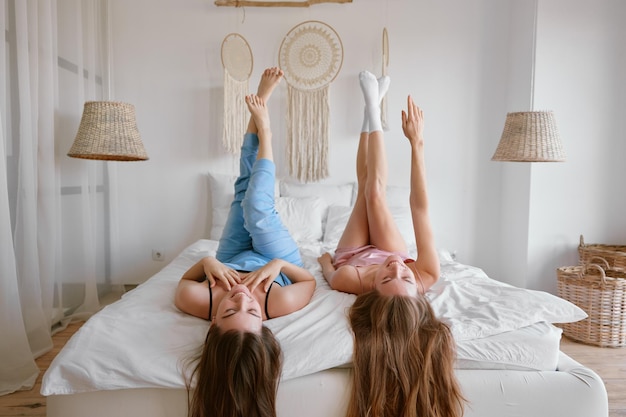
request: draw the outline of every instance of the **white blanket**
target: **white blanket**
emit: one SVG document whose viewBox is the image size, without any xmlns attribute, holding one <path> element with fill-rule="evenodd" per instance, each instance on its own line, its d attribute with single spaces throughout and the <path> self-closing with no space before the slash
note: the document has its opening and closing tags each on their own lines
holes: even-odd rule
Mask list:
<svg viewBox="0 0 626 417">
<path fill-rule="evenodd" d="M 183 273 L 201 257 L 215 254 L 218 242 L 211 240 L 199 240 L 186 249 L 168 265 L 148 280 L 90 318 L 68 342 L 51 364 L 43 379 L 41 393 L 45 395 L 69 394 L 90 391 L 135 388 L 184 388 L 183 370 L 188 359 L 201 348 L 209 323 L 181 312 L 172 304 L 176 286 Z M 583 311 L 569 302 L 547 293 L 520 289 L 490 279 L 479 269 L 454 262 L 442 251 L 442 278 L 428 294 L 436 313 L 449 323 L 459 346 L 459 363 L 505 367 L 525 369 L 538 369 L 556 363 L 560 331 L 547 323 L 559 323 L 579 320 L 587 316 Z M 345 314 L 356 296 L 331 290 L 321 274 L 317 256 L 328 249 L 319 244 L 302 244 L 304 265 L 316 276 L 317 286 L 311 303 L 298 312 L 266 322 L 279 339 L 284 354 L 283 381 L 327 369 L 350 364 L 354 340 Z M 537 353 L 549 350 L 545 360 L 537 361 Z M 544 341 L 525 345 L 524 340 Z"/>
</svg>

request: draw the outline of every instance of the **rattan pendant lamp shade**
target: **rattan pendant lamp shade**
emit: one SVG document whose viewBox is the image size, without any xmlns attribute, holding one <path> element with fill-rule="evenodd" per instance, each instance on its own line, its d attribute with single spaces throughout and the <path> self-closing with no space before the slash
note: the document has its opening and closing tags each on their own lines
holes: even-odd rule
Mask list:
<svg viewBox="0 0 626 417">
<path fill-rule="evenodd" d="M 529 75 L 530 95 L 530 111 L 512 112 L 508 113 L 498 146 L 491 161 L 534 162 L 563 162 L 566 158 L 559 133 L 553 111 L 534 111 L 536 53 L 537 47 L 537 30 L 538 0 L 533 1 L 533 24 L 532 37 L 530 46 L 531 50 Z"/>
<path fill-rule="evenodd" d="M 127 103 L 108 101 L 89 101 L 85 103 L 81 121 L 75 140 L 67 156 L 86 159 L 125 161 L 138 161 L 147 160 L 148 156 L 145 150 L 138 131 L 136 122 L 135 109 L 133 105 Z"/>
<path fill-rule="evenodd" d="M 535 162 L 560 162 L 566 159 L 556 122 L 552 111 L 528 111 L 526 112 L 516 112 L 508 113 L 499 144 L 492 158 L 493 161 Z"/>
</svg>

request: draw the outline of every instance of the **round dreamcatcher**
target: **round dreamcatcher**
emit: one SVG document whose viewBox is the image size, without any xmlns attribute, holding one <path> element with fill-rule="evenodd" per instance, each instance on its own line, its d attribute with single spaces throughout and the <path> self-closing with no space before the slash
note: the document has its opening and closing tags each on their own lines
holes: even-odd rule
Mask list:
<svg viewBox="0 0 626 417">
<path fill-rule="evenodd" d="M 288 108 L 287 119 L 288 127 L 287 150 L 290 174 L 303 182 L 315 181 L 328 177 L 328 124 L 329 112 L 328 90 L 330 84 L 338 74 L 343 62 L 343 46 L 337 32 L 326 24 L 318 21 L 306 21 L 296 26 L 286 34 L 279 51 L 279 65 L 283 69 L 288 91 Z"/>
<path fill-rule="evenodd" d="M 224 38 L 221 49 L 221 56 L 223 68 L 237 81 L 247 81 L 251 75 L 253 67 L 253 59 L 251 49 L 245 38 L 239 34 L 235 33 L 231 33 Z"/>
<path fill-rule="evenodd" d="M 334 80 L 341 68 L 343 60 L 343 48 L 340 38 L 333 28 L 324 23 L 317 21 L 306 21 L 293 28 L 286 36 L 281 45 L 279 53 L 279 64 L 285 73 L 285 78 L 290 85 L 301 90 L 314 90 L 327 85 Z"/>
<path fill-rule="evenodd" d="M 249 81 L 253 67 L 253 56 L 248 42 L 240 35 L 236 33 L 231 33 L 224 38 L 221 49 L 221 58 L 224 71 L 224 118 L 222 143 L 229 152 L 236 153 L 240 150 L 247 124 L 247 111 L 245 103 L 245 97 L 248 93 Z"/>
</svg>

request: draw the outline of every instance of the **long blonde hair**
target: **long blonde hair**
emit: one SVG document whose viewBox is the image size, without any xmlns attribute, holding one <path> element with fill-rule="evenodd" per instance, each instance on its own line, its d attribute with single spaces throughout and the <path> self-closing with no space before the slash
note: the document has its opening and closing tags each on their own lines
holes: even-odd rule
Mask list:
<svg viewBox="0 0 626 417">
<path fill-rule="evenodd" d="M 355 339 L 353 361 L 354 379 L 347 417 L 459 417 L 463 415 L 464 399 L 454 372 L 455 344 L 448 326 L 437 318 L 425 297 L 383 296 L 375 290 L 358 296 L 350 310 L 349 317 Z"/>
<path fill-rule="evenodd" d="M 195 389 L 191 388 L 191 381 L 187 381 L 187 388 L 190 396 L 189 409 L 189 417 L 276 417 L 276 396 L 282 365 L 282 355 L 279 343 L 271 331 L 264 325 L 260 334 L 233 330 L 224 332 L 217 325 L 212 325 L 209 329 L 199 360 L 191 376 L 191 380 L 196 379 Z"/>
</svg>

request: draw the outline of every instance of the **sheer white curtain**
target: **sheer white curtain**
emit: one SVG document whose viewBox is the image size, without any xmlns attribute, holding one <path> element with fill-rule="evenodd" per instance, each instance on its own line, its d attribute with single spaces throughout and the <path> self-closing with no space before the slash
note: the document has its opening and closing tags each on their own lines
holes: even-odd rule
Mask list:
<svg viewBox="0 0 626 417">
<path fill-rule="evenodd" d="M 102 255 L 104 243 L 98 239 L 103 230 L 104 207 L 101 182 L 106 172 L 101 162 L 75 161 L 65 156 L 76 132 L 84 101 L 102 99 L 105 62 L 103 51 L 106 13 L 106 0 L 0 0 L 0 72 L 2 76 L 0 89 L 0 395 L 32 387 L 39 372 L 33 359 L 51 349 L 52 327 L 60 328 L 74 318 L 85 318 L 99 309 L 97 286 L 107 280 L 102 275 Z"/>
</svg>

